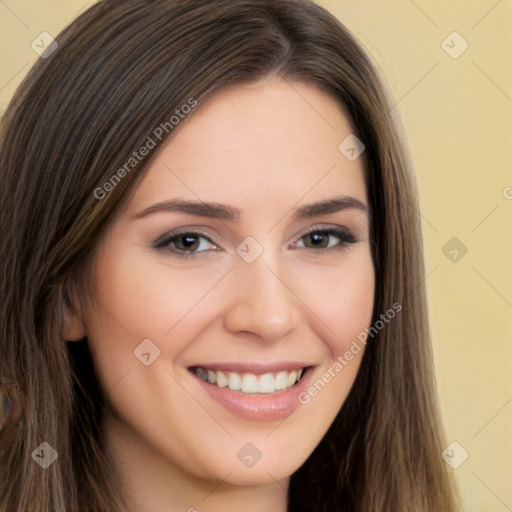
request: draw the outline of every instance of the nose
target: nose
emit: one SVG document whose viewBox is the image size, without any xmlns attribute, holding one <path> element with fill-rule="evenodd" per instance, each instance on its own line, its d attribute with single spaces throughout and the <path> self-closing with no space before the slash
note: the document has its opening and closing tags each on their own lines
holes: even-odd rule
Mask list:
<svg viewBox="0 0 512 512">
<path fill-rule="evenodd" d="M 269 266 L 266 260 L 262 256 L 255 261 L 249 264 L 241 260 L 237 264 L 232 276 L 233 281 L 231 285 L 234 291 L 224 317 L 225 328 L 232 333 L 239 333 L 243 332 L 254 334 L 266 341 L 275 341 L 281 339 L 298 327 L 301 321 L 300 306 L 301 302 L 293 290 L 293 283 L 281 276 L 282 272 L 278 272 Z"/>
</svg>

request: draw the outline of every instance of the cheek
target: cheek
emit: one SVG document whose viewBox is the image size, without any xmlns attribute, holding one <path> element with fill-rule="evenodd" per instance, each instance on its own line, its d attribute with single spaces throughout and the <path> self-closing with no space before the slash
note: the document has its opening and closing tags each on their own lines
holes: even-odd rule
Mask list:
<svg viewBox="0 0 512 512">
<path fill-rule="evenodd" d="M 143 254 L 124 249 L 118 250 L 112 249 L 109 254 L 116 254 L 115 262 L 107 253 L 98 262 L 98 275 L 96 283 L 96 294 L 100 309 L 97 313 L 109 324 L 109 328 L 121 329 L 133 339 L 148 337 L 162 338 L 183 318 L 189 313 L 215 283 L 217 279 L 215 272 L 171 268 L 162 263 L 166 258 L 152 260 Z"/>
<path fill-rule="evenodd" d="M 111 388 L 130 371 L 139 368 L 140 362 L 135 359 L 141 345 L 149 349 L 151 358 L 157 355 L 171 364 L 209 321 L 210 309 L 201 306 L 224 272 L 223 268 L 194 269 L 172 268 L 165 262 L 165 258 L 148 261 L 147 254 L 143 254 L 139 248 L 133 249 L 129 247 L 118 248 L 111 245 L 98 257 L 95 287 L 96 309 L 90 312 L 86 320 L 88 337 L 99 368 L 102 382 L 106 390 Z M 143 340 L 150 339 L 154 347 Z"/>
<path fill-rule="evenodd" d="M 324 342 L 330 351 L 332 359 L 344 353 L 361 332 L 370 325 L 373 311 L 375 284 L 374 270 L 369 248 L 366 244 L 357 248 L 351 248 L 344 261 L 340 265 L 310 266 L 303 271 L 301 279 L 301 294 L 312 310 L 324 324 Z"/>
</svg>

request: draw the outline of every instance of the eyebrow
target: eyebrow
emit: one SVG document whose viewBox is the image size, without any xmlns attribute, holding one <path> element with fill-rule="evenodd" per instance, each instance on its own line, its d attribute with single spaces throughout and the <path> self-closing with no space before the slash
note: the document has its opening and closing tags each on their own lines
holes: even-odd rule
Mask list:
<svg viewBox="0 0 512 512">
<path fill-rule="evenodd" d="M 299 218 L 305 218 L 325 214 L 335 213 L 342 210 L 349 209 L 357 209 L 368 214 L 368 208 L 364 203 L 354 197 L 342 196 L 314 203 L 300 207 L 296 211 L 296 216 Z"/>
<path fill-rule="evenodd" d="M 239 220 L 240 214 L 240 210 L 228 205 L 212 202 L 181 200 L 175 199 L 157 203 L 146 208 L 140 212 L 135 214 L 134 218 L 141 218 L 155 213 L 172 212 L 184 213 L 226 221 L 234 221 Z M 356 209 L 368 214 L 368 207 L 361 201 L 353 197 L 345 196 L 341 196 L 305 205 L 295 209 L 295 216 L 298 218 L 307 218 L 325 214 L 329 214 L 348 209 Z"/>
</svg>

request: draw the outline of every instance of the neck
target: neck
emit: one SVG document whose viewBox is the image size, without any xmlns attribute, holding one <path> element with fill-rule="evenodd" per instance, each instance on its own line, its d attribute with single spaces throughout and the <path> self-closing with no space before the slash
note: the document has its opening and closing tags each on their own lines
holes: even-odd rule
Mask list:
<svg viewBox="0 0 512 512">
<path fill-rule="evenodd" d="M 132 429 L 114 416 L 108 416 L 105 423 L 105 433 L 107 456 L 112 462 L 119 476 L 130 512 L 199 512 L 205 510 L 209 512 L 222 512 L 242 509 L 247 512 L 287 512 L 287 492 L 289 479 L 274 482 L 265 485 L 243 486 L 229 484 L 229 474 L 222 480 L 199 477 L 177 466 Z"/>
</svg>

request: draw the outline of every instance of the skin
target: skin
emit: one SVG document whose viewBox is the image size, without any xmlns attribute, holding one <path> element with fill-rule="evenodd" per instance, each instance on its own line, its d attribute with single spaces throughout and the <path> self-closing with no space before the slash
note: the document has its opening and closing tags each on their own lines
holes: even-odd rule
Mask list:
<svg viewBox="0 0 512 512">
<path fill-rule="evenodd" d="M 95 258 L 92 284 L 97 306 L 78 315 L 70 308 L 66 339 L 72 341 L 86 334 L 112 409 L 105 424 L 108 454 L 120 472 L 133 511 L 235 511 L 242 505 L 245 511 L 285 511 L 289 476 L 304 462 L 327 431 L 350 390 L 361 362 L 362 350 L 306 405 L 300 405 L 283 421 L 250 421 L 236 416 L 207 395 L 187 368 L 194 364 L 223 361 L 308 361 L 313 367 L 312 383 L 319 379 L 371 321 L 375 281 L 370 252 L 368 213 L 355 207 L 303 219 L 295 217 L 297 207 L 338 196 L 350 196 L 367 205 L 361 157 L 351 163 L 337 147 L 353 131 L 336 100 L 309 85 L 272 79 L 220 92 L 188 118 L 158 152 L 124 212 L 114 221 Z M 171 198 L 223 203 L 241 210 L 238 221 L 219 220 L 181 212 L 160 212 L 137 217 L 146 208 Z M 161 236 L 182 227 L 202 230 L 213 242 L 202 238 L 197 254 L 185 259 L 166 249 L 155 249 L 152 244 Z M 357 242 L 343 244 L 333 235 L 322 238 L 334 250 L 320 252 L 306 235 L 307 229 L 339 226 L 351 232 Z M 133 354 L 143 339 L 152 339 L 161 355 L 146 367 Z M 237 246 L 250 235 L 264 250 L 250 265 L 236 253 Z M 247 469 L 235 455 L 249 441 L 263 454 L 260 462 Z"/>
</svg>

